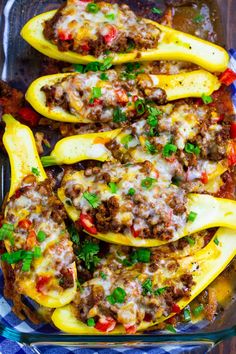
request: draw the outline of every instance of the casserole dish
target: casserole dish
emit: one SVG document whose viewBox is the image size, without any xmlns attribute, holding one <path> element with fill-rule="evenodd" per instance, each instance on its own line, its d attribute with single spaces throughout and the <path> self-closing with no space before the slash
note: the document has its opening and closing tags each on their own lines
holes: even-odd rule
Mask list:
<svg viewBox="0 0 236 354">
<path fill-rule="evenodd" d="M 1 334 L 7 338 L 29 344 L 36 348 L 47 343 L 51 345 L 62 345 L 70 347 L 93 346 L 133 346 L 166 345 L 175 342 L 175 345 L 186 343 L 194 345 L 203 343 L 209 347 L 218 342 L 235 334 L 236 316 L 231 308 L 236 305 L 232 303 L 230 308 L 212 324 L 208 325 L 204 323 L 196 325 L 191 324 L 183 327 L 178 333 L 173 335 L 167 334 L 153 333 L 123 336 L 115 336 L 109 335 L 105 336 L 77 336 L 61 334 L 51 327 L 47 326 L 35 326 L 20 320 L 10 313 L 10 306 L 2 296 L 3 289 L 2 284 L 3 281 L 1 277 L 0 282 L 1 302 L 0 317 L 0 328 Z M 4 38 L 2 38 L 3 48 L 1 48 L 2 78 L 15 86 L 25 91 L 26 87 L 30 82 L 41 74 L 41 66 L 42 58 L 41 54 L 37 53 L 19 38 L 19 33 L 22 26 L 29 18 L 43 11 L 52 9 L 58 6 L 58 2 L 44 1 L 41 2 L 33 1 L 29 7 L 27 1 L 15 2 L 9 1 L 2 3 L 4 16 L 1 24 L 2 28 L 1 32 Z M 232 41 L 233 28 L 229 25 L 234 20 L 229 18 L 229 15 L 234 13 L 234 9 L 230 9 L 230 2 L 226 3 L 222 1 L 218 1 L 225 29 L 228 49 L 236 45 Z M 9 188 L 9 169 L 8 162 L 4 154 L 0 156 L 1 169 L 1 201 Z M 151 7 L 155 5 L 153 1 L 145 1 L 146 5 Z M 216 7 L 216 2 L 209 2 L 212 10 Z M 160 1 L 160 7 L 165 6 Z M 203 350 L 206 352 L 206 346 Z M 197 352 L 200 353 L 199 347 Z M 18 21 L 14 21 L 16 17 Z"/>
</svg>

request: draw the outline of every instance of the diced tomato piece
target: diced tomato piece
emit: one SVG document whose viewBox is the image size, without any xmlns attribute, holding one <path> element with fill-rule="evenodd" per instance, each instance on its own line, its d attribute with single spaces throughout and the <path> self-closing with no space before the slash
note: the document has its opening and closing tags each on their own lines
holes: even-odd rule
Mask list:
<svg viewBox="0 0 236 354">
<path fill-rule="evenodd" d="M 92 101 L 94 102 L 89 104 L 90 107 L 94 107 L 102 104 L 104 102 L 100 99 L 96 98 Z"/>
<path fill-rule="evenodd" d="M 207 184 L 208 182 L 208 176 L 206 172 L 207 171 L 203 171 L 201 175 L 201 179 L 200 179 L 203 184 Z"/>
<path fill-rule="evenodd" d="M 23 219 L 19 221 L 18 226 L 19 227 L 27 230 L 28 229 L 29 229 L 32 224 L 32 222 L 28 219 Z"/>
<path fill-rule="evenodd" d="M 236 73 L 232 70 L 228 68 L 228 69 L 225 70 L 225 72 L 221 74 L 219 78 L 221 83 L 226 85 L 227 86 L 231 85 L 236 79 Z"/>
<path fill-rule="evenodd" d="M 179 314 L 181 311 L 180 307 L 178 306 L 180 305 L 174 304 L 172 306 L 172 312 L 175 312 L 173 313 Z"/>
<path fill-rule="evenodd" d="M 81 47 L 84 52 L 88 52 L 90 50 L 90 46 L 89 46 L 88 42 L 84 42 L 81 46 Z"/>
<path fill-rule="evenodd" d="M 135 325 L 124 325 L 125 330 L 127 334 L 135 334 L 137 330 L 137 326 Z"/>
<path fill-rule="evenodd" d="M 112 331 L 115 327 L 116 325 L 116 321 L 114 319 L 110 317 L 105 317 L 107 318 L 100 318 L 96 324 L 95 327 L 98 331 L 103 332 L 108 332 Z"/>
<path fill-rule="evenodd" d="M 111 44 L 116 37 L 118 32 L 117 28 L 111 25 L 107 25 L 107 34 L 103 36 L 104 42 L 107 44 Z"/>
<path fill-rule="evenodd" d="M 32 126 L 34 126 L 38 125 L 38 124 L 40 117 L 32 108 L 28 107 L 23 107 L 19 109 L 18 113 L 23 120 L 28 123 Z"/>
<path fill-rule="evenodd" d="M 236 122 L 232 122 L 230 129 L 230 135 L 231 139 L 235 139 L 236 137 Z"/>
<path fill-rule="evenodd" d="M 26 249 L 32 249 L 36 244 L 36 234 L 34 230 L 31 230 L 28 235 L 26 241 Z"/>
<path fill-rule="evenodd" d="M 228 163 L 229 167 L 231 167 L 235 165 L 236 165 L 236 143 L 235 141 L 231 141 L 228 146 Z"/>
<path fill-rule="evenodd" d="M 45 286 L 48 284 L 51 279 L 51 276 L 39 276 L 36 282 L 36 288 L 38 292 L 43 293 L 44 291 Z"/>
<path fill-rule="evenodd" d="M 72 35 L 69 33 L 62 31 L 58 31 L 58 36 L 60 40 L 65 41 L 70 40 L 72 39 Z"/>
<path fill-rule="evenodd" d="M 79 220 L 79 224 L 88 232 L 92 234 L 97 234 L 97 230 L 94 224 L 94 221 L 90 214 L 85 214 L 81 213 L 80 216 Z"/>
<path fill-rule="evenodd" d="M 115 93 L 117 102 L 123 105 L 127 103 L 128 101 L 128 97 L 126 91 L 123 89 L 118 89 L 120 90 L 115 90 Z"/>
<path fill-rule="evenodd" d="M 91 0 L 79 0 L 82 2 L 91 2 Z"/>
<path fill-rule="evenodd" d="M 133 100 L 135 103 L 138 99 L 138 96 L 133 96 Z"/>
<path fill-rule="evenodd" d="M 131 228 L 131 232 L 134 237 L 139 237 L 139 236 L 141 232 L 141 230 L 135 230 L 134 226 L 132 224 Z"/>
</svg>

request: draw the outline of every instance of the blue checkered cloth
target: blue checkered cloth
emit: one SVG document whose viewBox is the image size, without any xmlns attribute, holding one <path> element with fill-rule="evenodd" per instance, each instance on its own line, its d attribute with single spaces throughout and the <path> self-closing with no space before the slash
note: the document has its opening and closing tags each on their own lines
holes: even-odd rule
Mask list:
<svg viewBox="0 0 236 354">
<path fill-rule="evenodd" d="M 73 353 L 78 354 L 120 354 L 118 353 L 127 354 L 200 354 L 204 354 L 207 350 L 207 346 L 193 346 L 187 345 L 179 347 L 171 345 L 155 348 L 151 347 L 147 347 L 139 349 L 128 349 L 122 348 L 110 349 L 76 349 L 64 347 L 46 346 L 38 348 L 26 346 L 26 345 L 12 341 L 0 336 L 0 354 L 28 354 L 32 353 L 55 354 L 69 354 Z M 22 321 L 13 314 L 11 310 L 11 305 L 3 296 L 3 276 L 0 269 L 0 324 L 7 327 L 13 328 L 20 332 L 32 333 L 36 330 L 41 333 L 56 333 L 55 329 L 48 325 L 36 326 L 26 321 Z M 230 68 L 236 72 L 236 50 L 232 49 L 229 52 L 231 57 L 230 64 Z M 232 87 L 232 97 L 235 108 L 236 108 L 236 82 Z M 180 331 L 190 331 L 196 329 L 195 325 L 189 325 Z"/>
</svg>

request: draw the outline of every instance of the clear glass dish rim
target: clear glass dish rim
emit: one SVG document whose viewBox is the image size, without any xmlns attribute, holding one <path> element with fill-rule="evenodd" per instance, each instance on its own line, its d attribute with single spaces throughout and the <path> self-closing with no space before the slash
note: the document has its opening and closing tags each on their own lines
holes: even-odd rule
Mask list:
<svg viewBox="0 0 236 354">
<path fill-rule="evenodd" d="M 61 333 L 56 333 L 52 334 L 42 333 L 22 332 L 12 327 L 7 326 L 0 322 L 0 335 L 5 338 L 14 341 L 30 345 L 35 343 L 42 344 L 61 344 L 76 345 L 86 346 L 89 342 L 89 346 L 99 345 L 99 343 L 104 345 L 109 344 L 110 346 L 115 345 L 127 345 L 132 344 L 133 346 L 144 345 L 151 345 L 170 344 L 174 342 L 176 344 L 187 344 L 212 343 L 216 344 L 226 339 L 236 336 L 236 323 L 230 327 L 219 330 L 205 332 L 201 330 L 194 332 L 168 333 L 164 334 L 152 333 L 129 335 L 114 335 L 110 334 L 102 335 L 81 335 Z M 4 30 L 6 24 L 2 25 Z"/>
</svg>

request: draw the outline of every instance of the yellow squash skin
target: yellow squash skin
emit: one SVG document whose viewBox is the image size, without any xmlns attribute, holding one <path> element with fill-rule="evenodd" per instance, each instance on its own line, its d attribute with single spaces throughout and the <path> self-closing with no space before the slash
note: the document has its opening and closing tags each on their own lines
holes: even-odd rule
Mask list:
<svg viewBox="0 0 236 354">
<path fill-rule="evenodd" d="M 201 97 L 203 94 L 210 95 L 221 86 L 217 77 L 206 71 L 200 70 L 173 75 L 152 75 L 142 74 L 137 77 L 140 84 L 148 82 L 151 87 L 158 87 L 164 89 L 166 93 L 168 101 L 189 97 Z M 57 81 L 72 75 L 77 75 L 77 73 L 66 73 L 64 74 L 57 74 L 44 76 L 37 79 L 31 83 L 26 93 L 26 99 L 37 112 L 46 117 L 54 120 L 75 123 L 81 122 L 86 123 L 92 122 L 83 116 L 76 116 L 66 111 L 60 107 L 47 107 L 46 104 L 45 93 L 40 89 L 45 85 L 54 85 Z"/>
<path fill-rule="evenodd" d="M 188 34 L 167 27 L 150 20 L 145 20 L 159 28 L 162 32 L 161 36 L 162 36 L 157 48 L 139 52 L 136 50 L 130 53 L 114 54 L 113 59 L 113 64 L 118 64 L 135 61 L 171 60 L 182 60 L 191 62 L 200 66 L 212 72 L 222 72 L 227 68 L 229 60 L 228 53 L 222 48 L 214 44 Z M 84 56 L 71 51 L 65 52 L 60 52 L 57 47 L 57 46 L 46 40 L 43 34 L 43 25 L 44 21 L 51 19 L 57 11 L 53 10 L 39 15 L 33 18 L 25 24 L 21 32 L 21 36 L 33 47 L 42 53 L 54 59 L 66 61 L 72 63 L 87 63 L 95 61 L 102 61 L 91 55 Z"/>
<path fill-rule="evenodd" d="M 32 167 L 38 168 L 39 174 L 36 178 L 38 182 L 44 181 L 47 177 L 39 157 L 36 146 L 33 134 L 30 128 L 20 123 L 9 114 L 5 114 L 2 119 L 6 124 L 5 132 L 3 136 L 3 142 L 9 156 L 11 169 L 11 182 L 9 195 L 9 199 L 20 186 L 22 181 L 25 176 L 32 174 Z M 63 290 L 59 295 L 53 291 L 46 295 L 40 293 L 36 290 L 35 283 L 29 278 L 22 283 L 18 282 L 18 285 L 21 289 L 23 294 L 30 297 L 41 305 L 47 307 L 55 308 L 66 305 L 71 302 L 75 295 L 77 287 L 76 283 L 77 273 L 75 263 L 72 264 L 73 270 L 74 286 L 71 288 Z M 33 261 L 35 267 L 39 267 L 44 260 L 40 258 Z M 6 239 L 5 244 L 7 250 L 10 251 L 10 243 Z M 49 242 L 48 247 L 53 244 Z"/>
<path fill-rule="evenodd" d="M 38 182 L 44 181 L 47 177 L 41 162 L 37 151 L 36 144 L 34 139 L 33 134 L 29 127 L 23 125 L 16 120 L 11 116 L 11 115 L 7 114 L 3 116 L 3 120 L 6 124 L 5 132 L 3 136 L 3 142 L 8 154 L 10 160 L 11 170 L 11 183 L 10 187 L 9 198 L 12 196 L 19 187 L 24 177 L 32 173 L 32 167 L 38 168 L 39 172 L 39 176 L 37 176 Z"/>
<path fill-rule="evenodd" d="M 103 241 L 116 244 L 120 244 L 128 246 L 139 247 L 156 247 L 179 239 L 187 235 L 206 229 L 213 227 L 228 227 L 236 230 L 236 201 L 226 199 L 211 197 L 213 196 L 202 194 L 196 194 L 192 193 L 188 195 L 187 210 L 188 214 L 192 211 L 198 214 L 196 218 L 193 222 L 189 221 L 181 232 L 177 233 L 175 237 L 168 241 L 163 241 L 156 239 L 149 239 L 147 238 L 143 239 L 139 237 L 134 237 L 131 235 L 126 235 L 118 233 L 109 232 L 105 234 L 99 233 L 90 236 L 95 237 Z M 67 204 L 66 202 L 67 198 L 63 186 L 57 190 L 59 199 L 62 201 L 69 216 L 74 222 L 80 218 L 80 212 L 75 207 Z M 78 182 L 83 185 L 83 178 L 80 170 L 72 176 L 78 178 Z M 70 179 L 70 175 L 64 177 L 64 182 Z"/>
<path fill-rule="evenodd" d="M 73 164 L 81 161 L 90 159 L 97 160 L 102 162 L 112 160 L 112 156 L 109 150 L 105 148 L 105 144 L 118 136 L 122 129 L 116 129 L 114 130 L 105 132 L 84 134 L 67 137 L 62 139 L 57 142 L 53 150 L 49 156 L 42 157 L 41 160 L 44 166 L 58 165 L 63 164 Z"/>
<path fill-rule="evenodd" d="M 194 255 L 182 258 L 181 261 L 181 266 L 185 269 L 190 269 L 195 261 L 199 264 L 199 268 L 196 271 L 192 273 L 195 284 L 192 289 L 190 299 L 183 299 L 178 302 L 179 307 L 182 309 L 186 306 L 208 286 L 226 267 L 236 254 L 236 245 L 235 241 L 236 231 L 225 228 L 220 228 L 215 235 L 220 243 L 217 246 L 212 238 L 211 242 L 207 246 L 199 251 Z M 94 328 L 88 326 L 76 318 L 73 313 L 73 308 L 71 304 L 55 310 L 52 316 L 52 321 L 56 327 L 65 332 L 76 334 L 105 334 L 98 331 Z M 172 315 L 165 317 L 161 317 L 156 323 L 142 322 L 138 328 L 138 332 L 165 320 Z M 124 334 L 125 332 L 123 326 L 119 325 L 111 332 L 108 334 Z"/>
</svg>

